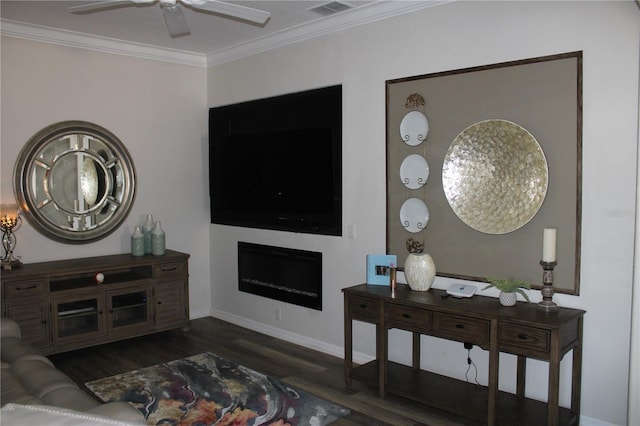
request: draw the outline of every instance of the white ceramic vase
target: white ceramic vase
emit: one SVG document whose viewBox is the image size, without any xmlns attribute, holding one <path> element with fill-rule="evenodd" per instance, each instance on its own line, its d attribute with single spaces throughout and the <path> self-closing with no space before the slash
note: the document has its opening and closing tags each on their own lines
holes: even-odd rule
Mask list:
<svg viewBox="0 0 640 426">
<path fill-rule="evenodd" d="M 517 300 L 517 294 L 514 292 L 504 292 L 500 291 L 499 298 L 501 305 L 506 306 L 513 306 L 516 304 Z"/>
<path fill-rule="evenodd" d="M 434 262 L 431 256 L 425 253 L 410 253 L 407 257 L 404 264 L 404 273 L 406 281 L 411 289 L 417 291 L 426 291 L 430 289 L 435 279 L 436 271 Z"/>
</svg>

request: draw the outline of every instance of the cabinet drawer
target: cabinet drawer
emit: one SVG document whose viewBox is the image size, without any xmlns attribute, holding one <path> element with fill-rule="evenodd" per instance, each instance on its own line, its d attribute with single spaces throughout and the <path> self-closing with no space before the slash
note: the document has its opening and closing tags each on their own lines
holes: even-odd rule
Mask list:
<svg viewBox="0 0 640 426">
<path fill-rule="evenodd" d="M 410 331 L 423 332 L 427 332 L 431 327 L 431 311 L 392 304 L 389 304 L 387 311 L 387 324 L 389 328 L 398 328 Z"/>
<path fill-rule="evenodd" d="M 433 334 L 439 336 L 445 337 L 454 340 L 472 343 L 479 345 L 488 345 L 490 338 L 490 321 L 481 319 L 436 312 L 433 315 Z"/>
<path fill-rule="evenodd" d="M 38 296 L 44 294 L 47 290 L 48 281 L 45 278 L 40 280 L 36 280 L 20 281 L 4 283 L 4 295 L 7 299 Z"/>
<path fill-rule="evenodd" d="M 168 263 L 157 265 L 155 267 L 154 274 L 156 278 L 171 277 L 178 276 L 182 276 L 186 274 L 187 270 L 187 264 L 184 262 L 174 262 L 172 263 Z"/>
<path fill-rule="evenodd" d="M 379 323 L 379 304 L 376 300 L 355 296 L 349 296 L 349 306 L 351 313 L 352 319 L 368 322 Z"/>
<path fill-rule="evenodd" d="M 542 352 L 546 353 L 549 351 L 550 337 L 549 330 L 513 324 L 503 324 L 501 323 L 499 327 L 499 333 L 500 349 L 525 355 L 530 351 Z"/>
</svg>

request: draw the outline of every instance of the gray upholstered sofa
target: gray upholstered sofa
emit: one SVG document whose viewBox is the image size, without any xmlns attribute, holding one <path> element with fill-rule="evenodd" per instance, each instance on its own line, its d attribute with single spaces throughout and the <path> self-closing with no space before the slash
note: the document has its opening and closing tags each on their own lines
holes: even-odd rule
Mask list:
<svg viewBox="0 0 640 426">
<path fill-rule="evenodd" d="M 30 416 L 39 415 L 52 417 L 46 424 L 56 423 L 52 419 L 61 413 L 67 415 L 75 413 L 86 419 L 106 419 L 129 424 L 147 424 L 141 413 L 129 404 L 122 402 L 100 403 L 80 388 L 67 376 L 53 365 L 48 358 L 37 352 L 26 342 L 21 339 L 21 330 L 16 322 L 7 318 L 0 318 L 0 331 L 1 375 L 0 379 L 2 414 L 2 422 L 16 416 Z M 84 424 L 91 424 L 90 420 Z"/>
</svg>

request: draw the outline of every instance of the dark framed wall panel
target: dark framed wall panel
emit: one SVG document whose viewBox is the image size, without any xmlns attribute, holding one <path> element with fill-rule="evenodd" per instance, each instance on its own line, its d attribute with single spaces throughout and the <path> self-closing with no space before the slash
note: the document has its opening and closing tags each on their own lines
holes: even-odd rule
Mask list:
<svg viewBox="0 0 640 426">
<path fill-rule="evenodd" d="M 424 242 L 424 251 L 432 255 L 439 276 L 481 281 L 487 276 L 512 277 L 526 280 L 541 287 L 542 271 L 539 262 L 542 256 L 543 228 L 557 227 L 557 266 L 554 273 L 554 287 L 557 292 L 579 295 L 580 275 L 582 104 L 582 51 L 555 55 L 391 80 L 386 81 L 387 159 L 387 253 L 398 255 L 398 264 L 402 265 L 407 255 L 406 240 L 410 238 Z M 549 175 L 546 197 L 536 215 L 520 229 L 504 234 L 488 234 L 474 230 L 459 219 L 447 202 L 442 185 L 442 168 L 447 150 L 458 134 L 473 124 L 490 119 L 508 120 L 525 128 L 539 143 L 547 160 Z M 403 118 L 410 110 L 405 105 L 409 96 L 417 93 L 425 99 L 425 105 L 420 109 L 428 118 L 429 132 L 425 141 L 417 146 L 409 146 L 401 139 L 400 126 Z M 422 199 L 429 209 L 429 221 L 425 229 L 417 233 L 407 232 L 399 220 L 400 209 L 405 200 L 414 197 Z M 418 189 L 409 189 L 401 182 L 399 170 L 403 160 L 410 154 L 420 154 L 427 160 L 430 171 L 426 184 Z"/>
</svg>

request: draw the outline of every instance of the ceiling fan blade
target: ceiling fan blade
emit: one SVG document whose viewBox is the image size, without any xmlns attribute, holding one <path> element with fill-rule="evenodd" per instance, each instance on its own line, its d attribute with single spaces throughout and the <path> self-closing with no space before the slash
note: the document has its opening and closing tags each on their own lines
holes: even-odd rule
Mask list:
<svg viewBox="0 0 640 426">
<path fill-rule="evenodd" d="M 188 35 L 190 34 L 190 30 L 187 23 L 183 13 L 180 7 L 176 5 L 172 6 L 162 6 L 163 13 L 168 30 L 172 38 Z"/>
<path fill-rule="evenodd" d="M 133 5 L 136 3 L 153 3 L 158 0 L 105 0 L 86 4 L 77 6 L 73 6 L 68 8 L 69 12 L 74 13 L 89 13 L 91 12 L 118 6 Z"/>
<path fill-rule="evenodd" d="M 191 6 L 194 8 L 205 10 L 224 15 L 238 18 L 244 20 L 260 24 L 264 24 L 270 17 L 270 12 L 216 0 L 181 0 L 182 2 Z"/>
</svg>

